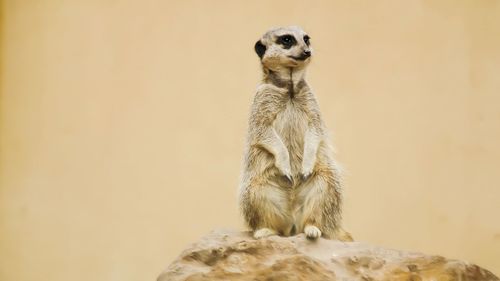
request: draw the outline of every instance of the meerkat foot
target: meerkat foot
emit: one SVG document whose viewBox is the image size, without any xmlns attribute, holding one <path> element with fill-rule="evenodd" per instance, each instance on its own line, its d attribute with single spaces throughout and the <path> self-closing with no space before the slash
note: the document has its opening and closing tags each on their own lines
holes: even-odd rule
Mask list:
<svg viewBox="0 0 500 281">
<path fill-rule="evenodd" d="M 305 227 L 304 232 L 305 233 L 307 238 L 312 239 L 316 239 L 320 237 L 321 237 L 322 234 L 318 227 L 311 225 L 309 225 Z"/>
<path fill-rule="evenodd" d="M 253 235 L 255 239 L 259 239 L 264 238 L 269 236 L 277 234 L 275 233 L 277 232 L 273 230 L 268 228 L 263 228 L 256 230 Z"/>
</svg>

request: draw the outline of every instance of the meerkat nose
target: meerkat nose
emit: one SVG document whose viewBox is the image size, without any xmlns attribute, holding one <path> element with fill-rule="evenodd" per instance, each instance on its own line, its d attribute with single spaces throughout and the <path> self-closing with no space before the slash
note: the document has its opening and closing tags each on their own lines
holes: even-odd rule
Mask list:
<svg viewBox="0 0 500 281">
<path fill-rule="evenodd" d="M 308 57 L 311 56 L 311 51 L 309 50 L 304 50 L 303 52 L 304 56 Z"/>
</svg>

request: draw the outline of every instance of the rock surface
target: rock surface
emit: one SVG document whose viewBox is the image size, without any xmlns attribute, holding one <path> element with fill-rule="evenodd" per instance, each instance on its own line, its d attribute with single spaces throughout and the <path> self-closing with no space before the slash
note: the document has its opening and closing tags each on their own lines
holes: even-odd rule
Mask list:
<svg viewBox="0 0 500 281">
<path fill-rule="evenodd" d="M 374 280 L 442 281 L 461 280 L 500 280 L 490 272 L 476 265 L 461 261 L 447 259 L 440 256 L 433 256 L 417 253 L 386 249 L 359 242 L 344 242 L 322 239 L 311 241 L 305 238 L 303 234 L 292 237 L 283 237 L 273 236 L 258 240 L 253 239 L 248 232 L 220 231 L 213 232 L 188 248 L 158 277 L 158 281 L 197 280 L 260 280 L 264 281 L 281 280 L 347 280 L 352 281 L 361 280 L 365 281 Z"/>
</svg>

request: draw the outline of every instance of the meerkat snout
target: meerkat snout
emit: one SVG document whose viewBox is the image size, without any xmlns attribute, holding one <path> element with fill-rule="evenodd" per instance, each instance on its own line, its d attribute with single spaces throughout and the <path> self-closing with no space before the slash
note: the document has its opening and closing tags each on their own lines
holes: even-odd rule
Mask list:
<svg viewBox="0 0 500 281">
<path fill-rule="evenodd" d="M 300 27 L 292 27 L 272 29 L 264 35 L 261 39 L 257 41 L 254 47 L 257 54 L 261 60 L 263 65 L 271 69 L 279 67 L 304 67 L 308 65 L 312 54 L 312 49 L 310 45 L 310 38 Z"/>
</svg>

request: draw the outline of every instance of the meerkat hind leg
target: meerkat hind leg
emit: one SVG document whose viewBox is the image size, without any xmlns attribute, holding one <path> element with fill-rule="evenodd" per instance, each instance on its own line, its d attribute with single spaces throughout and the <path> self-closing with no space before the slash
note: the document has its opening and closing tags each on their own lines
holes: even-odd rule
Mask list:
<svg viewBox="0 0 500 281">
<path fill-rule="evenodd" d="M 244 204 L 248 204 L 254 211 L 247 217 L 247 221 L 252 221 L 255 223 L 251 227 L 254 231 L 253 237 L 257 239 L 273 235 L 282 234 L 287 235 L 289 229 L 292 224 L 292 220 L 288 211 L 288 204 L 286 191 L 278 187 L 269 185 L 257 185 L 247 189 L 249 190 L 248 195 L 244 201 Z"/>
<path fill-rule="evenodd" d="M 301 229 L 309 239 L 315 239 L 323 236 L 326 238 L 337 239 L 335 233 L 340 220 L 339 206 L 340 202 L 340 195 L 335 185 L 336 183 L 332 178 L 329 171 L 323 171 L 316 174 L 305 183 L 298 194 L 301 202 L 300 214 L 299 214 Z"/>
</svg>

